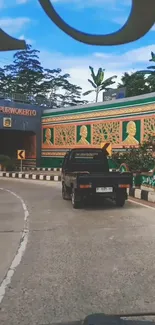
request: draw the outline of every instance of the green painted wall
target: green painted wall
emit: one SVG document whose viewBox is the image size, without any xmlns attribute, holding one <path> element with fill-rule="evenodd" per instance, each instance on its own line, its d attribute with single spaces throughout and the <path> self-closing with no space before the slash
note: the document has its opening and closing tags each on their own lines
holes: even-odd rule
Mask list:
<svg viewBox="0 0 155 325">
<path fill-rule="evenodd" d="M 63 158 L 51 157 L 42 157 L 41 162 L 41 167 L 46 168 L 61 168 L 62 164 Z"/>
</svg>

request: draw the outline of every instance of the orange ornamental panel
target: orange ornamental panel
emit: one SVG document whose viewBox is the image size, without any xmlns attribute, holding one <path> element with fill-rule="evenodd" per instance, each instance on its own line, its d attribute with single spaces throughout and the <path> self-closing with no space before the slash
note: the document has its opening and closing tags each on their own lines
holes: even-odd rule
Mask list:
<svg viewBox="0 0 155 325">
<path fill-rule="evenodd" d="M 155 115 L 147 116 L 135 116 L 128 118 L 115 119 L 107 120 L 99 120 L 91 122 L 82 122 L 74 124 L 72 123 L 42 125 L 42 149 L 65 149 L 83 147 L 92 147 L 99 148 L 102 142 L 106 142 L 111 143 L 113 148 L 120 148 L 124 147 L 128 148 L 132 146 L 138 147 L 141 142 L 147 138 L 150 134 L 154 134 L 155 126 Z"/>
</svg>

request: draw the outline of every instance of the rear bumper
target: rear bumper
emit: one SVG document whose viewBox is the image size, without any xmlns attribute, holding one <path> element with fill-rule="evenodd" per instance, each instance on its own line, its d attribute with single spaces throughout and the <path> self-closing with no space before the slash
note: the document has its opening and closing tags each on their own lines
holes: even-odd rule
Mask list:
<svg viewBox="0 0 155 325">
<path fill-rule="evenodd" d="M 127 189 L 123 188 L 113 188 L 113 192 L 99 193 L 96 192 L 96 188 L 92 188 L 84 189 L 77 188 L 76 191 L 77 195 L 83 197 L 93 197 L 98 198 L 96 197 L 110 198 L 115 199 L 117 195 L 118 196 L 124 196 L 126 200 L 128 196 L 127 193 Z"/>
</svg>

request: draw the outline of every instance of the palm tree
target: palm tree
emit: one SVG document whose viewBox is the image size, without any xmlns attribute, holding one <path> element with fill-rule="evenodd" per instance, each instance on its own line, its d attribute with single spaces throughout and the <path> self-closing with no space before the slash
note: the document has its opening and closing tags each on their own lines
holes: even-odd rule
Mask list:
<svg viewBox="0 0 155 325">
<path fill-rule="evenodd" d="M 135 72 L 135 74 L 139 75 L 143 75 L 145 79 L 145 82 L 147 87 L 149 87 L 149 91 L 146 92 L 149 93 L 147 92 L 151 93 L 149 92 L 155 92 L 155 65 L 150 65 L 152 66 L 147 67 L 147 70 L 143 70 Z M 155 53 L 153 52 L 151 52 L 151 59 L 148 61 L 152 62 L 155 62 Z M 148 76 L 145 78 L 145 77 L 147 74 Z"/>
<path fill-rule="evenodd" d="M 103 90 L 107 90 L 112 89 L 108 87 L 116 82 L 111 79 L 116 78 L 117 78 L 117 76 L 113 76 L 105 80 L 104 79 L 104 73 L 105 69 L 99 68 L 97 73 L 95 76 L 94 70 L 95 69 L 90 66 L 89 67 L 91 74 L 92 80 L 88 79 L 88 81 L 92 86 L 94 89 L 86 91 L 86 92 L 82 94 L 85 96 L 93 92 L 97 93 L 96 94 L 96 102 L 98 101 L 98 97 L 99 93 Z"/>
<path fill-rule="evenodd" d="M 146 68 L 149 70 L 145 70 L 137 71 L 136 74 L 142 73 L 143 74 L 155 75 L 155 66 L 150 66 Z M 153 52 L 151 52 L 151 60 L 150 58 L 149 62 L 155 62 L 155 53 Z"/>
</svg>

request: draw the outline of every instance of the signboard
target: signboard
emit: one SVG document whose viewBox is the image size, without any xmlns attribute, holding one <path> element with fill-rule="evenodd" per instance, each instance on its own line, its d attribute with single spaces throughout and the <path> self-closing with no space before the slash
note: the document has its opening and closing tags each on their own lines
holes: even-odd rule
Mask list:
<svg viewBox="0 0 155 325">
<path fill-rule="evenodd" d="M 0 106 L 0 113 L 17 115 L 29 116 L 33 116 L 32 117 L 37 115 L 37 111 L 35 110 L 24 109 L 11 107 L 6 107 Z"/>
<path fill-rule="evenodd" d="M 111 156 L 112 154 L 112 147 L 111 143 L 107 143 L 105 142 L 106 143 L 101 143 L 101 148 L 106 151 L 107 155 Z"/>
<path fill-rule="evenodd" d="M 18 150 L 17 153 L 17 159 L 20 160 L 24 160 L 25 158 L 25 150 Z"/>
<path fill-rule="evenodd" d="M 12 124 L 12 119 L 10 118 L 3 118 L 3 127 L 7 128 L 11 128 Z"/>
<path fill-rule="evenodd" d="M 124 86 L 123 88 L 115 89 L 111 89 L 103 93 L 103 101 L 108 101 L 112 100 L 125 98 L 126 94 L 126 89 Z"/>
</svg>

